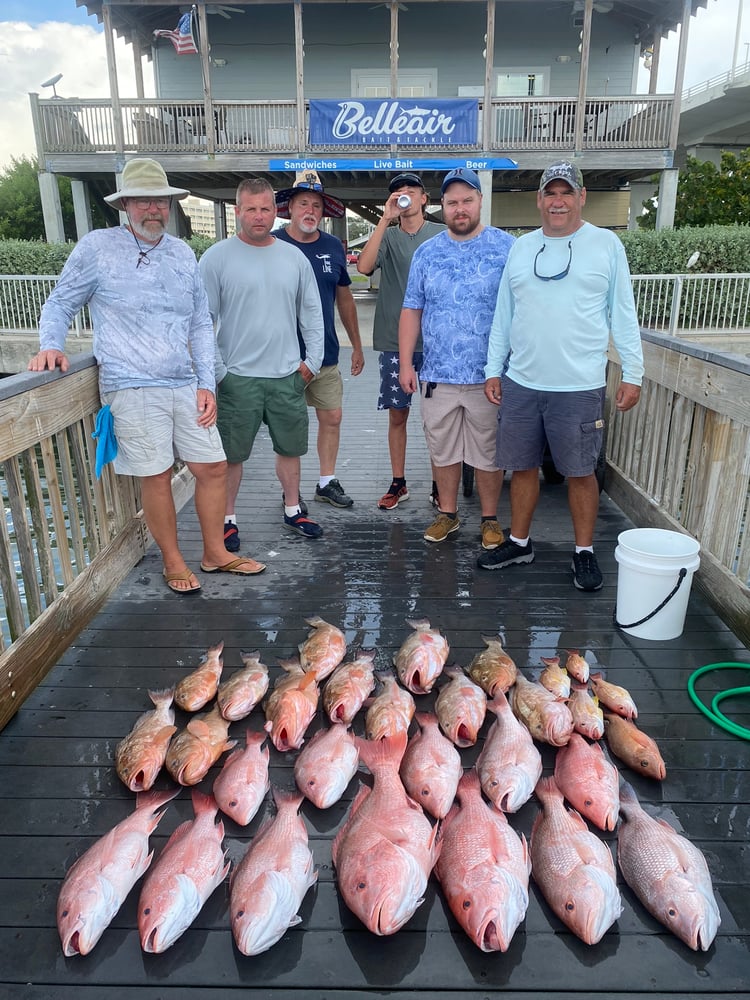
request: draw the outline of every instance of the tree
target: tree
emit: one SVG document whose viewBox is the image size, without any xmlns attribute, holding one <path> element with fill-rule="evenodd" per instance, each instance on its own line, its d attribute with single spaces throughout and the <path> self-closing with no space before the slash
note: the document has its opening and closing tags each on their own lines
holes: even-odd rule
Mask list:
<svg viewBox="0 0 750 1000">
<path fill-rule="evenodd" d="M 45 232 L 38 178 L 37 160 L 22 157 L 18 159 L 11 157 L 11 165 L 0 172 L 0 238 L 21 240 L 45 239 Z M 75 240 L 76 234 L 70 179 L 57 176 L 65 234 L 68 239 Z"/>
<path fill-rule="evenodd" d="M 730 225 L 750 224 L 750 147 L 737 154 L 727 151 L 723 151 L 719 168 L 713 163 L 688 156 L 686 167 L 680 170 L 675 211 L 675 228 L 686 226 Z M 655 228 L 658 190 L 654 196 L 643 203 L 646 213 L 638 219 L 639 227 L 647 229 Z"/>
</svg>

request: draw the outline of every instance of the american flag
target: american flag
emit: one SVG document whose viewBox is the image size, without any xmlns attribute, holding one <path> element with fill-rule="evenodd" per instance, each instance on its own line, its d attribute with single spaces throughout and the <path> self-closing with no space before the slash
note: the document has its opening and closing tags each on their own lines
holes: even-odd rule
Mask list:
<svg viewBox="0 0 750 1000">
<path fill-rule="evenodd" d="M 180 17 L 176 31 L 172 30 L 160 29 L 153 32 L 155 38 L 163 37 L 167 38 L 172 42 L 177 54 L 197 54 L 198 50 L 192 28 L 192 12 L 187 12 Z"/>
</svg>

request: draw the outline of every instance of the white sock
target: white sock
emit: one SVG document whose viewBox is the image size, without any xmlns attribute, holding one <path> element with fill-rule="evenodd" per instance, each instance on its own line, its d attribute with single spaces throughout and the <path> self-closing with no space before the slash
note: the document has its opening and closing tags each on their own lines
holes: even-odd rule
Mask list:
<svg viewBox="0 0 750 1000">
<path fill-rule="evenodd" d="M 292 506 L 285 506 L 284 511 L 285 515 L 290 518 L 296 515 L 301 513 L 301 510 L 299 504 Z"/>
<path fill-rule="evenodd" d="M 225 515 L 224 525 L 233 522 L 236 526 L 237 522 L 236 514 L 232 513 L 232 514 Z"/>
<path fill-rule="evenodd" d="M 526 547 L 529 542 L 529 535 L 524 539 L 517 538 L 510 533 L 509 537 L 511 541 L 518 545 L 522 547 Z"/>
<path fill-rule="evenodd" d="M 330 476 L 320 476 L 319 481 L 319 485 L 320 489 L 323 489 L 336 477 L 332 475 Z"/>
<path fill-rule="evenodd" d="M 588 551 L 593 553 L 593 545 L 585 546 L 580 546 L 576 545 L 575 548 L 576 555 L 583 551 Z"/>
</svg>

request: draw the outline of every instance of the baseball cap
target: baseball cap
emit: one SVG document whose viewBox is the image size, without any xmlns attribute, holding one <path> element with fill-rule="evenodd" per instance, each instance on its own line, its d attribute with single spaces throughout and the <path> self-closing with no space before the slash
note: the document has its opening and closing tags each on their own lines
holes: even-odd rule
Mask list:
<svg viewBox="0 0 750 1000">
<path fill-rule="evenodd" d="M 481 192 L 481 183 L 477 173 L 467 168 L 461 167 L 452 170 L 447 173 L 442 183 L 441 189 L 441 193 L 444 194 L 448 186 L 454 182 L 460 181 L 472 187 Z"/>
<path fill-rule="evenodd" d="M 421 179 L 417 174 L 410 172 L 405 172 L 397 175 L 391 179 L 388 185 L 389 192 L 392 193 L 399 188 L 405 186 L 411 186 L 418 187 L 424 190 L 424 185 Z"/>
<path fill-rule="evenodd" d="M 581 190 L 584 186 L 583 176 L 581 170 L 575 165 L 566 161 L 562 161 L 551 165 L 546 168 L 541 177 L 539 187 L 539 191 L 543 191 L 550 182 L 554 180 L 562 180 L 566 182 L 575 190 Z"/>
</svg>

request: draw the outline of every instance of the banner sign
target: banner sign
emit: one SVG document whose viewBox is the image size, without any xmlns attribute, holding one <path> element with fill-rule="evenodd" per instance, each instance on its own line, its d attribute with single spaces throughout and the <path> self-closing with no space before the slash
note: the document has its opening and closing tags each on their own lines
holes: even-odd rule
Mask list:
<svg viewBox="0 0 750 1000">
<path fill-rule="evenodd" d="M 269 159 L 269 171 L 282 172 L 310 170 L 323 171 L 329 170 L 340 171 L 403 171 L 448 170 L 459 167 L 475 170 L 518 170 L 518 163 L 509 157 L 472 157 L 450 156 L 422 158 L 417 159 L 402 156 L 394 157 L 383 156 L 375 158 L 355 158 L 331 156 L 293 157 Z"/>
<path fill-rule="evenodd" d="M 310 100 L 309 131 L 311 145 L 403 145 L 426 146 L 475 145 L 478 140 L 478 100 L 474 98 L 433 100 L 421 105 L 398 99 L 388 100 L 373 99 L 317 100 Z"/>
</svg>

